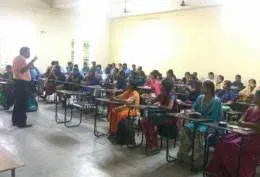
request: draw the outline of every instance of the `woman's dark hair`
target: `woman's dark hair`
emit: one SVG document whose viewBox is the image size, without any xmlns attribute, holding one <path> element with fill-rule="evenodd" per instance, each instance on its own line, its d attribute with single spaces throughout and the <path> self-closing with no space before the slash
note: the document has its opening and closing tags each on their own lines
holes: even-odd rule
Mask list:
<svg viewBox="0 0 260 177">
<path fill-rule="evenodd" d="M 240 79 L 242 78 L 241 75 L 237 74 L 239 75 L 234 76 Z"/>
<path fill-rule="evenodd" d="M 174 74 L 172 69 L 170 69 L 167 71 L 167 75 L 168 73 L 172 78 Z"/>
<path fill-rule="evenodd" d="M 202 82 L 198 80 L 197 79 L 194 83 L 194 88 L 196 88 L 196 90 L 201 90 L 202 86 Z"/>
<path fill-rule="evenodd" d="M 211 95 L 214 96 L 215 94 L 215 87 L 214 83 L 208 80 L 209 81 L 205 81 L 203 84 L 203 87 L 205 87 L 209 90 Z"/>
<path fill-rule="evenodd" d="M 72 65 L 73 63 L 72 62 L 68 62 L 67 65 Z M 56 62 L 56 61 L 55 60 L 55 62 Z"/>
<path fill-rule="evenodd" d="M 6 69 L 11 69 L 13 67 L 10 65 L 6 65 Z"/>
<path fill-rule="evenodd" d="M 254 82 L 252 83 L 256 84 L 256 80 L 254 79 L 250 79 L 249 82 Z"/>
<path fill-rule="evenodd" d="M 151 73 L 151 74 L 154 78 L 159 79 L 161 80 L 162 78 L 162 74 L 157 70 L 153 70 Z"/>
<path fill-rule="evenodd" d="M 214 76 L 214 73 L 213 72 L 209 72 L 208 75 L 210 75 Z"/>
<path fill-rule="evenodd" d="M 193 80 L 197 80 L 197 76 L 193 74 L 191 76 L 192 81 Z"/>
<path fill-rule="evenodd" d="M 75 68 L 79 68 L 78 64 L 74 64 L 73 68 L 74 67 Z"/>
<path fill-rule="evenodd" d="M 225 80 L 224 82 L 228 88 L 231 88 L 232 84 L 233 83 L 229 80 Z"/>
<path fill-rule="evenodd" d="M 131 86 L 133 90 L 137 90 L 138 88 L 137 89 L 138 86 L 135 80 L 136 79 L 130 79 L 128 82 L 130 86 Z"/>
<path fill-rule="evenodd" d="M 219 78 L 223 81 L 224 81 L 224 76 L 220 75 L 218 75 Z"/>
<path fill-rule="evenodd" d="M 161 86 L 165 88 L 166 92 L 168 93 L 172 92 L 173 88 L 173 84 L 172 80 L 168 79 L 164 79 L 161 83 Z"/>
</svg>

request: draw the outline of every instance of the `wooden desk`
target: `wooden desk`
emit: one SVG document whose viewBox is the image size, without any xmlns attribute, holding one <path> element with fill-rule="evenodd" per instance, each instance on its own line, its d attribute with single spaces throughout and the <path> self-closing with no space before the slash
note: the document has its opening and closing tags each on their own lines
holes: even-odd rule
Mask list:
<svg viewBox="0 0 260 177">
<path fill-rule="evenodd" d="M 15 177 L 15 170 L 18 168 L 25 166 L 25 165 L 16 159 L 13 154 L 12 154 L 7 150 L 4 148 L 0 146 L 0 172 L 11 171 L 11 176 L 14 177 Z"/>
</svg>

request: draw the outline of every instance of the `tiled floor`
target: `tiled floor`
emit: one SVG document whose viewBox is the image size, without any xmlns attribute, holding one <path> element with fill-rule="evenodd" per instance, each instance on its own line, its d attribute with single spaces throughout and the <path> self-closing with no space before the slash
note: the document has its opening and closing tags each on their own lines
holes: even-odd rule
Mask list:
<svg viewBox="0 0 260 177">
<path fill-rule="evenodd" d="M 153 156 L 146 157 L 141 149 L 131 149 L 111 144 L 105 137 L 97 138 L 93 135 L 93 118 L 89 118 L 82 123 L 79 127 L 66 129 L 63 124 L 57 124 L 54 120 L 54 105 L 50 104 L 40 104 L 40 108 L 38 112 L 28 114 L 29 118 L 29 122 L 33 124 L 33 127 L 28 129 L 19 129 L 11 126 L 11 114 L 4 111 L 0 111 L 0 144 L 12 152 L 22 161 L 27 165 L 17 171 L 17 177 L 105 177 L 182 177 L 188 177 L 203 176 L 200 174 L 195 175 L 191 173 L 188 168 L 182 167 L 176 163 L 168 164 L 165 159 L 165 151 Z M 10 177 L 10 172 L 0 173 L 0 177 Z"/>
</svg>

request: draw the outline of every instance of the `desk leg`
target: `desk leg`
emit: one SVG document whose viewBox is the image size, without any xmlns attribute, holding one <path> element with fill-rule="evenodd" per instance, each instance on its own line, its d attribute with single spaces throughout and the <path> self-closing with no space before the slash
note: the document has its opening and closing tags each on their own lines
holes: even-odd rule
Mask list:
<svg viewBox="0 0 260 177">
<path fill-rule="evenodd" d="M 97 123 L 98 109 L 97 107 L 98 105 L 96 101 L 95 111 L 94 122 L 94 134 L 97 138 L 98 137 L 97 128 Z"/>
<path fill-rule="evenodd" d="M 55 120 L 58 124 L 59 123 L 58 118 L 58 114 L 57 113 L 58 109 L 58 105 L 57 94 L 55 94 Z"/>
<path fill-rule="evenodd" d="M 64 114 L 64 123 L 66 126 L 67 120 L 67 96 L 64 97 L 65 101 Z"/>
<path fill-rule="evenodd" d="M 196 133 L 197 125 L 195 124 L 194 123 L 194 127 L 192 139 L 192 147 L 191 162 L 191 168 L 192 172 L 194 168 L 193 164 L 194 160 L 194 153 L 195 143 Z"/>
<path fill-rule="evenodd" d="M 12 169 L 11 172 L 11 177 L 15 177 L 15 169 Z"/>
<path fill-rule="evenodd" d="M 238 160 L 237 169 L 236 176 L 239 177 L 240 169 L 241 159 L 241 155 L 243 146 L 244 136 L 242 136 L 241 143 L 240 142 L 240 147 L 238 156 Z"/>
</svg>

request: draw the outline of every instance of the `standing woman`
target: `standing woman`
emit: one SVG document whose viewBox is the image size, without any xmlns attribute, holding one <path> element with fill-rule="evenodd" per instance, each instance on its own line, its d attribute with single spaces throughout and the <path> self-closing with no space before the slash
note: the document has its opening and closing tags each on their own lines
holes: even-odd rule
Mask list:
<svg viewBox="0 0 260 177">
<path fill-rule="evenodd" d="M 28 87 L 29 83 L 31 80 L 31 76 L 29 70 L 30 66 L 37 60 L 36 56 L 32 61 L 27 64 L 26 65 L 26 61 L 30 56 L 30 48 L 26 47 L 22 47 L 20 50 L 20 55 L 15 58 L 14 59 L 13 64 L 14 84 L 14 107 L 12 115 L 12 124 L 17 127 L 22 128 L 30 127 L 33 125 L 27 125 L 26 123 L 27 119 L 26 110 L 26 102 L 28 98 Z"/>
</svg>

